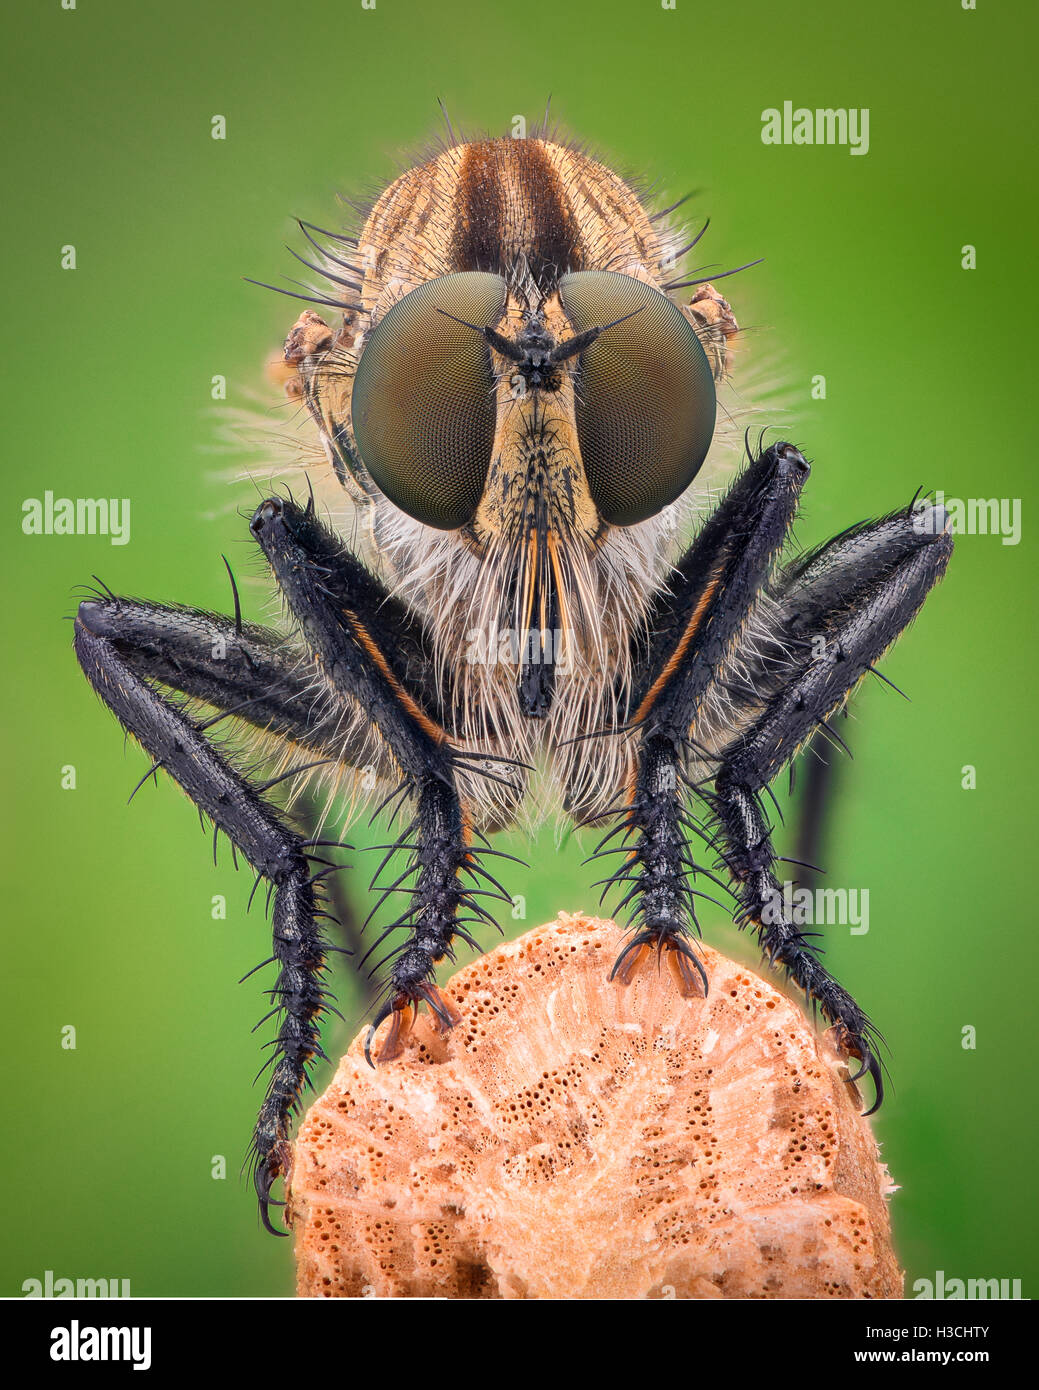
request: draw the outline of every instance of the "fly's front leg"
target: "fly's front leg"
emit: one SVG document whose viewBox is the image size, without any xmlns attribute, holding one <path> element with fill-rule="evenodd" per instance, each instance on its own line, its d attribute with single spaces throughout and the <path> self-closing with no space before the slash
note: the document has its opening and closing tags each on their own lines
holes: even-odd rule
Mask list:
<svg viewBox="0 0 1039 1390">
<path fill-rule="evenodd" d="M 696 891 L 689 879 L 698 870 L 687 851 L 686 823 L 678 790 L 680 762 L 675 743 L 667 738 L 643 738 L 634 783 L 623 824 L 634 843 L 627 856 L 625 866 L 607 880 L 607 887 L 632 884 L 614 910 L 618 911 L 634 902 L 630 923 L 637 927 L 615 963 L 611 975 L 627 985 L 652 951 L 664 953 L 678 988 L 685 998 L 707 993 L 707 976 L 689 938 L 689 926 L 699 931 L 695 908 Z"/>
<path fill-rule="evenodd" d="M 875 1111 L 884 1096 L 874 1028 L 851 996 L 822 968 L 817 947 L 787 917 L 775 868 L 776 856 L 759 794 L 836 709 L 917 614 L 928 593 L 945 571 L 953 546 L 940 510 L 928 508 L 917 512 L 902 512 L 840 536 L 787 577 L 780 589 L 776 649 L 787 653 L 762 674 L 768 697 L 756 720 L 724 751 L 711 800 L 716 813 L 724 861 L 737 881 L 740 906 L 737 923 L 754 927 L 771 962 L 782 965 L 836 1027 L 839 1045 L 863 1064 L 855 1079 L 869 1071 L 876 1087 Z"/>
<path fill-rule="evenodd" d="M 313 514 L 288 500 L 275 498 L 262 503 L 251 526 L 307 642 L 334 688 L 358 701 L 382 737 L 413 796 L 414 816 L 394 846 L 412 854 L 410 869 L 385 892 L 404 891 L 409 907 L 383 934 L 405 926 L 410 939 L 395 953 L 384 1003 L 373 1021 L 368 1039 L 369 1056 L 376 1029 L 389 1017 L 392 1022 L 378 1059 L 396 1057 L 420 1003 L 425 1000 L 442 1026 L 454 1024 L 458 1015 L 434 984 L 435 966 L 451 953 L 456 934 L 468 938 L 458 918 L 463 905 L 472 920 L 492 920 L 460 875 L 489 877 L 478 865 L 478 852 L 471 844 L 456 780 L 457 755 L 443 726 L 441 710 L 428 673 L 433 669 L 427 639 L 414 615 L 388 593 Z"/>
<path fill-rule="evenodd" d="M 329 690 L 316 690 L 312 672 L 298 654 L 286 650 L 285 638 L 276 632 L 215 613 L 121 597 L 100 595 L 79 605 L 79 626 L 109 646 L 113 655 L 130 667 L 134 674 L 222 711 L 213 722 L 230 716 L 349 766 L 358 766 L 364 754 L 364 739 L 357 735 L 352 710 Z"/>
<path fill-rule="evenodd" d="M 391 973 L 382 1005 L 371 1021 L 364 1050 L 370 1064 L 372 1045 L 381 1024 L 389 1017 L 392 1023 L 377 1057 L 382 1063 L 399 1057 L 421 1000 L 427 1003 L 441 1027 L 450 1028 L 460 1019 L 456 1010 L 432 982 L 436 963 L 452 955 L 452 941 L 459 928 L 458 917 L 466 895 L 459 875 L 473 863 L 459 798 L 453 785 L 434 774 L 415 777 L 416 816 L 401 838 L 415 834 L 412 870 L 417 871 L 408 908 L 380 935 L 380 941 L 397 928 L 409 928 L 410 940 L 394 954 Z"/>
<path fill-rule="evenodd" d="M 280 1018 L 269 1084 L 253 1136 L 254 1179 L 264 1226 L 275 1235 L 269 1216 L 271 1185 L 287 1170 L 289 1129 L 314 1057 L 325 1057 L 320 1045 L 319 1020 L 329 1006 L 322 984 L 326 948 L 316 922 L 323 905 L 318 878 L 312 875 L 303 838 L 287 826 L 272 805 L 208 743 L 202 727 L 153 687 L 142 671 L 172 682 L 176 667 L 186 687 L 205 687 L 205 699 L 216 700 L 219 685 L 232 707 L 243 704 L 255 712 L 257 699 L 272 717 L 280 711 L 287 722 L 293 719 L 277 693 L 293 684 L 294 677 L 275 663 L 270 642 L 254 632 L 250 638 L 212 616 L 156 609 L 128 599 L 82 603 L 75 625 L 75 652 L 92 687 L 154 761 L 178 782 L 192 800 L 273 885 L 273 959 L 280 969 L 271 995 Z M 235 689 L 223 665 L 213 662 L 205 638 L 222 627 L 256 658 L 250 670 L 267 676 L 265 685 L 247 679 Z M 295 710 L 296 732 L 304 732 L 305 701 Z M 157 644 L 161 634 L 168 647 L 163 656 Z"/>
<path fill-rule="evenodd" d="M 606 884 L 630 885 L 621 903 L 635 903 L 630 922 L 636 929 L 613 969 L 623 981 L 652 948 L 666 953 L 684 994 L 706 986 L 706 976 L 690 942 L 690 930 L 699 931 L 694 908 L 696 892 L 690 881 L 700 871 L 687 853 L 685 828 L 692 828 L 684 812 L 684 772 L 710 719 L 710 699 L 718 671 L 730 657 L 785 540 L 809 466 L 794 446 L 779 442 L 749 464 L 681 561 L 670 585 L 648 617 L 647 636 L 635 653 L 634 713 L 631 724 L 635 741 L 635 771 L 618 826 L 606 840 L 622 833 L 623 864 Z"/>
</svg>

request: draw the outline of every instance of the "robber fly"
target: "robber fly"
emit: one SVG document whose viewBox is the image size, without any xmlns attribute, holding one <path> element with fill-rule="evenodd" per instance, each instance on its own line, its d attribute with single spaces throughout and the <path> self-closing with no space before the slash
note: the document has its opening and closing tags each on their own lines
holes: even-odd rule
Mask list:
<svg viewBox="0 0 1039 1390">
<path fill-rule="evenodd" d="M 288 1170 L 290 1125 L 315 1058 L 326 995 L 325 874 L 308 839 L 266 795 L 277 779 L 257 784 L 206 731 L 226 716 L 327 767 L 372 769 L 400 816 L 405 909 L 387 930 L 402 931 L 368 1035 L 368 1057 L 385 1023 L 377 1060 L 392 1064 L 423 1001 L 446 1029 L 458 1016 L 435 982 L 435 967 L 493 917 L 484 894 L 505 894 L 488 867 L 488 833 L 516 820 L 535 767 L 553 778 L 568 816 L 605 829 L 600 845 L 631 931 L 612 973 L 622 983 L 654 957 L 666 959 L 682 995 L 701 995 L 709 984 L 696 948 L 698 883 L 722 874 L 736 901 L 736 917 L 834 1025 L 838 1044 L 883 1091 L 874 1026 L 822 964 L 817 946 L 785 915 L 763 793 L 910 622 L 947 566 L 953 545 L 941 510 L 911 503 L 785 564 L 781 558 L 810 466 L 793 443 L 760 444 L 682 550 L 691 487 L 716 437 L 717 391 L 728 375 L 738 322 L 715 285 L 674 270 L 703 233 L 684 244 L 671 208 L 652 214 L 629 184 L 586 152 L 544 131 L 527 139 L 447 140 L 376 199 L 356 236 L 301 224 L 324 284 L 288 334 L 284 355 L 290 390 L 310 417 L 361 542 L 353 548 L 308 504 L 272 495 L 257 508 L 249 526 L 292 619 L 290 634 L 243 623 L 236 590 L 234 617 L 98 594 L 78 608 L 75 651 L 92 686 L 126 728 L 270 885 L 278 1026 L 272 1072 L 252 1141 L 256 1191 L 267 1230 L 272 1184 Z"/>
</svg>

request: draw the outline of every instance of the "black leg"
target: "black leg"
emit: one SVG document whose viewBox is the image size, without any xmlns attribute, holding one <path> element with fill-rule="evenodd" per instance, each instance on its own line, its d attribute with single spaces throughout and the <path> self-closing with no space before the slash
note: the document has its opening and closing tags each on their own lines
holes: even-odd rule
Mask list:
<svg viewBox="0 0 1039 1390">
<path fill-rule="evenodd" d="M 274 885 L 272 959 L 280 969 L 271 994 L 279 1020 L 270 1080 L 251 1142 L 254 1176 L 264 1226 L 277 1235 L 269 1216 L 271 1186 L 287 1167 L 289 1125 L 308 1079 L 307 1066 L 314 1057 L 324 1057 L 319 1040 L 319 1020 L 329 1006 L 320 980 L 325 969 L 325 946 L 316 923 L 323 902 L 317 876 L 312 876 L 303 838 L 285 825 L 278 813 L 210 744 L 199 727 L 132 668 L 111 639 L 112 604 L 83 603 L 75 624 L 75 648 L 79 661 L 96 692 L 150 756 L 178 782 L 198 808 L 223 830 L 258 872 Z"/>
<path fill-rule="evenodd" d="M 792 445 L 776 444 L 748 466 L 698 536 L 648 620 L 646 636 L 636 648 L 630 731 L 635 741 L 635 771 L 617 825 L 595 852 L 621 854 L 624 862 L 605 885 L 630 885 L 621 903 L 634 902 L 635 933 L 613 969 L 624 980 L 651 947 L 665 952 L 684 994 L 707 984 L 688 938 L 697 929 L 694 878 L 704 872 L 685 849 L 684 829 L 715 846 L 736 887 L 739 924 L 754 924 L 769 958 L 783 966 L 836 1026 L 840 1042 L 875 1078 L 879 1105 L 882 1081 L 874 1049 L 876 1034 L 852 998 L 820 965 L 818 949 L 783 916 L 771 831 L 759 798 L 771 781 L 837 708 L 914 616 L 948 563 L 952 542 L 933 513 L 902 512 L 843 533 L 775 578 L 774 568 L 789 529 L 808 465 Z M 706 805 L 715 825 L 705 829 L 686 808 L 687 798 Z"/>
<path fill-rule="evenodd" d="M 94 636 L 109 643 L 113 653 L 137 675 L 200 701 L 257 728 L 352 767 L 359 766 L 366 754 L 366 728 L 351 709 L 332 690 L 317 686 L 312 671 L 298 653 L 287 650 L 285 638 L 276 632 L 201 610 L 154 604 L 126 598 L 100 596 L 81 605 L 80 620 Z"/>
<path fill-rule="evenodd" d="M 796 512 L 799 496 L 811 467 L 791 444 L 779 442 L 749 464 L 709 519 L 679 564 L 646 621 L 650 639 L 639 639 L 632 655 L 637 674 L 633 683 L 631 724 L 644 734 L 660 733 L 682 742 L 692 726 L 712 725 L 710 700 L 718 695 L 718 675 L 732 655 L 779 557 Z"/>
<path fill-rule="evenodd" d="M 809 466 L 791 445 L 778 443 L 749 465 L 708 521 L 648 620 L 649 640 L 633 654 L 638 674 L 633 696 L 636 769 L 619 825 L 596 852 L 606 852 L 606 842 L 622 831 L 624 861 L 605 886 L 631 884 L 622 902 L 636 902 L 630 919 L 637 929 L 613 969 L 624 980 L 652 946 L 666 952 L 683 992 L 691 993 L 704 973 L 690 941 L 690 929 L 699 930 L 694 907 L 696 892 L 689 880 L 700 871 L 689 857 L 684 829 L 692 828 L 682 809 L 681 783 L 686 780 L 685 768 L 703 752 L 712 724 L 712 700 L 717 698 L 717 676 L 733 652 L 785 540 Z"/>
<path fill-rule="evenodd" d="M 352 696 L 367 713 L 400 770 L 402 789 L 412 792 L 416 814 L 392 847 L 413 855 L 408 869 L 384 893 L 402 892 L 409 898 L 406 910 L 384 931 L 382 939 L 397 928 L 409 928 L 409 939 L 395 951 L 385 998 L 368 1031 L 368 1054 L 378 1026 L 392 1015 L 392 1025 L 379 1056 L 382 1061 L 396 1056 L 419 1003 L 424 1000 L 445 1028 L 456 1022 L 456 1014 L 434 985 L 435 966 L 452 956 L 455 935 L 471 940 L 462 922 L 494 921 L 476 898 L 489 890 L 468 886 L 461 875 L 491 883 L 490 895 L 508 900 L 478 861 L 483 851 L 473 847 L 457 782 L 460 768 L 493 777 L 498 775 L 464 760 L 451 743 L 436 696 L 430 689 L 428 644 L 416 621 L 342 545 L 341 540 L 317 521 L 312 508 L 301 509 L 289 500 L 273 498 L 260 505 L 251 526 L 304 638 L 335 688 Z"/>
<path fill-rule="evenodd" d="M 696 890 L 690 880 L 699 871 L 687 852 L 687 820 L 676 788 L 681 772 L 681 751 L 665 737 L 642 739 L 634 784 L 622 821 L 625 842 L 618 851 L 625 854 L 625 865 L 605 881 L 604 897 L 611 886 L 631 885 L 615 907 L 615 913 L 634 903 L 628 923 L 636 928 L 615 963 L 611 976 L 628 983 L 651 949 L 664 952 L 681 994 L 687 997 L 707 992 L 707 977 L 689 938 L 689 925 L 699 931 L 695 908 Z"/>
<path fill-rule="evenodd" d="M 932 586 L 942 577 L 952 551 L 952 538 L 937 525 L 919 525 L 919 516 L 903 512 L 838 538 L 794 572 L 780 590 L 787 658 L 771 670 L 770 680 L 775 692 L 756 721 L 723 752 L 711 802 L 716 812 L 722 858 L 738 883 L 740 925 L 753 925 L 771 962 L 782 965 L 836 1027 L 840 1042 L 874 1078 L 877 1109 L 884 1095 L 874 1029 L 851 997 L 820 965 L 817 948 L 784 916 L 781 888 L 775 874 L 776 857 L 759 794 L 846 698 L 918 612 Z"/>
</svg>

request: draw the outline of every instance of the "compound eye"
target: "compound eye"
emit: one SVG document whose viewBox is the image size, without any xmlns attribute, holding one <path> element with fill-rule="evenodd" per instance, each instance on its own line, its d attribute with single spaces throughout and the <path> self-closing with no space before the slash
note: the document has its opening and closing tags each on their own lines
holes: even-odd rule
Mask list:
<svg viewBox="0 0 1039 1390">
<path fill-rule="evenodd" d="M 505 305 L 506 285 L 502 277 L 482 272 L 467 272 L 436 278 L 408 293 L 388 310 L 367 337 L 352 387 L 351 420 L 361 459 L 378 487 L 401 509 L 423 524 L 440 529 L 456 529 L 472 519 L 482 495 L 491 458 L 496 423 L 495 378 L 485 337 L 455 319 L 481 328 L 499 322 Z"/>
<path fill-rule="evenodd" d="M 605 330 L 579 358 L 575 405 L 578 439 L 590 491 L 601 515 L 610 525 L 629 526 L 654 515 L 682 494 L 702 466 L 713 437 L 716 412 L 715 386 L 708 358 L 692 325 L 672 301 L 653 287 L 621 273 L 588 271 L 566 274 L 559 282 L 562 303 L 576 334 L 634 315 Z"/>
</svg>

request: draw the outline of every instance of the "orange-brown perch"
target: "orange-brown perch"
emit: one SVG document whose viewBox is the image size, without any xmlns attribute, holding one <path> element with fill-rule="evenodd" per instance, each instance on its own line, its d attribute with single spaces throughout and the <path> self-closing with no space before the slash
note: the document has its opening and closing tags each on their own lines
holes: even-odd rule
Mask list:
<svg viewBox="0 0 1039 1390">
<path fill-rule="evenodd" d="M 301 1296 L 429 1296 L 499 1298 L 898 1298 L 903 1278 L 891 1247 L 886 1198 L 892 1187 L 845 1063 L 776 987 L 706 946 L 699 946 L 711 984 L 708 999 L 681 998 L 669 971 L 648 961 L 626 987 L 607 981 L 623 935 L 613 922 L 567 914 L 467 965 L 443 987 L 463 1020 L 444 1036 L 423 1011 L 400 1059 L 371 1070 L 363 1059 L 363 1032 L 352 1044 L 329 1088 L 307 1113 L 296 1142 L 289 1211 L 294 1230 Z"/>
</svg>

